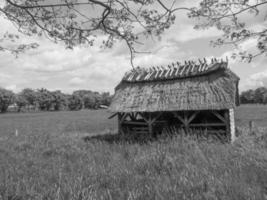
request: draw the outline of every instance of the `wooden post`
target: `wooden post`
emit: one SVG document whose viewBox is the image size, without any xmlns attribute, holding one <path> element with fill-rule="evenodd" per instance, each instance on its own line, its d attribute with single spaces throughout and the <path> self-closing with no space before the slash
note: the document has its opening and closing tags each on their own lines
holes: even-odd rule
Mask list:
<svg viewBox="0 0 267 200">
<path fill-rule="evenodd" d="M 230 110 L 226 110 L 225 113 L 226 129 L 226 133 L 228 137 L 231 142 L 234 142 L 236 138 L 235 131 L 235 126 L 234 111 L 233 109 L 228 109 Z"/>
<path fill-rule="evenodd" d="M 124 134 L 124 132 L 122 126 L 123 122 L 128 115 L 127 113 L 118 113 L 118 128 L 119 134 Z"/>
<path fill-rule="evenodd" d="M 185 130 L 186 134 L 189 134 L 189 124 L 188 115 L 188 111 L 185 111 L 184 114 L 184 119 L 185 125 L 184 123 L 185 127 Z"/>
<path fill-rule="evenodd" d="M 254 134 L 255 126 L 255 125 L 254 121 L 250 120 L 252 121 L 249 121 L 249 134 Z"/>
<path fill-rule="evenodd" d="M 152 122 L 153 124 L 152 119 L 151 113 L 149 113 L 148 123 L 147 121 L 148 125 L 148 129 L 150 137 L 153 133 L 153 131 Z"/>
<path fill-rule="evenodd" d="M 229 112 L 229 110 L 225 110 L 224 113 L 225 124 L 226 130 L 226 136 L 228 141 L 231 141 L 230 125 Z"/>
<path fill-rule="evenodd" d="M 152 116 L 152 113 L 148 113 L 148 117 L 147 117 L 143 114 L 141 114 L 141 115 L 146 123 L 147 123 L 148 128 L 148 132 L 151 136 L 153 133 L 153 125 L 160 116 L 161 116 L 162 112 L 160 112 L 156 115 Z"/>
<path fill-rule="evenodd" d="M 122 129 L 121 125 L 121 121 L 122 115 L 121 113 L 118 113 L 118 134 L 121 134 L 121 129 Z"/>
</svg>

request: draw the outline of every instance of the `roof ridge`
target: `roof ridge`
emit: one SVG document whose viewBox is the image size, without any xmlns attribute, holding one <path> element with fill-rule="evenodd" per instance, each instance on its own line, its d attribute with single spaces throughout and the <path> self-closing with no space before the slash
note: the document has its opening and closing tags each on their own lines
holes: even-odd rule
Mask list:
<svg viewBox="0 0 267 200">
<path fill-rule="evenodd" d="M 150 81 L 167 79 L 182 78 L 202 75 L 207 74 L 207 73 L 221 69 L 226 69 L 228 66 L 228 60 L 226 56 L 226 60 L 214 58 L 212 58 L 209 64 L 205 58 L 203 60 L 199 59 L 198 60 L 198 64 L 197 61 L 192 60 L 184 61 L 184 65 L 179 62 L 169 64 L 166 66 L 154 66 L 147 68 L 142 67 L 138 66 L 138 67 L 127 72 L 125 74 L 122 80 L 125 81 L 129 82 L 146 81 Z"/>
</svg>

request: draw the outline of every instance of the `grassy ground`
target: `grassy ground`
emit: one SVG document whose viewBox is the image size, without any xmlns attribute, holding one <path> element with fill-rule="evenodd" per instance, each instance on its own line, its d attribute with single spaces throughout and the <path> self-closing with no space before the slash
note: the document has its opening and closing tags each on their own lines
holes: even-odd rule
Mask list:
<svg viewBox="0 0 267 200">
<path fill-rule="evenodd" d="M 249 135 L 245 128 L 250 119 L 255 120 L 256 124 L 267 127 L 267 107 L 261 106 L 242 106 L 236 112 L 237 123 L 242 129 L 242 134 L 234 144 L 210 143 L 206 141 L 196 141 L 191 138 L 178 136 L 165 136 L 153 141 L 141 142 L 132 138 L 106 137 L 104 133 L 112 133 L 116 128 L 116 120 L 107 120 L 109 114 L 104 111 L 89 111 L 23 114 L 8 114 L 0 116 L 0 200 L 45 199 L 79 200 L 86 199 L 238 199 L 257 199 L 262 200 L 267 199 L 267 138 L 266 131 L 263 129 L 255 135 Z M 89 137 L 99 133 L 104 136 Z"/>
<path fill-rule="evenodd" d="M 253 120 L 258 126 L 263 127 L 267 127 L 267 105 L 243 105 L 239 107 L 238 107 L 236 111 L 236 120 L 237 126 L 242 127 L 247 127 L 250 120 Z"/>
<path fill-rule="evenodd" d="M 36 134 L 36 135 L 40 134 L 47 133 L 54 135 L 59 135 L 71 133 L 81 133 L 79 134 L 87 133 L 94 134 L 104 132 L 108 132 L 112 130 L 116 129 L 116 121 L 114 118 L 109 120 L 108 118 L 111 114 L 104 110 L 84 110 L 80 111 L 51 112 L 29 113 L 9 113 L 0 115 L 0 138 L 5 136 L 9 136 L 16 133 L 14 132 L 17 130 L 19 135 Z"/>
</svg>

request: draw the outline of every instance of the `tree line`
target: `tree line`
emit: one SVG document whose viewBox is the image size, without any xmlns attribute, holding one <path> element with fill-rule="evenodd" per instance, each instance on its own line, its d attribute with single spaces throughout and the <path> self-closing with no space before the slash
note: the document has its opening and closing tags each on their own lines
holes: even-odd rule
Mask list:
<svg viewBox="0 0 267 200">
<path fill-rule="evenodd" d="M 112 97 L 109 92 L 105 92 L 101 93 L 88 90 L 77 90 L 70 94 L 66 94 L 58 90 L 54 91 L 50 91 L 44 88 L 33 90 L 35 89 L 27 88 L 23 89 L 20 93 L 15 93 L 9 90 L 0 87 L 0 112 L 2 113 L 6 112 L 10 110 L 19 112 L 26 111 L 51 111 L 70 110 L 93 109 L 97 109 L 103 107 L 109 106 Z"/>
<path fill-rule="evenodd" d="M 254 103 L 263 104 L 267 104 L 267 88 L 265 87 L 260 87 L 254 90 L 251 89 L 246 91 L 242 92 L 240 96 L 240 102 L 243 104 L 249 104 Z"/>
</svg>

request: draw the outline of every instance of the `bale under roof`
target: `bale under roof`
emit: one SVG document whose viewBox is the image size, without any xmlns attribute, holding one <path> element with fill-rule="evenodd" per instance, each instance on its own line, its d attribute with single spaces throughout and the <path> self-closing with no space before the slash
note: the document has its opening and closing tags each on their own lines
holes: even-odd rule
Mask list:
<svg viewBox="0 0 267 200">
<path fill-rule="evenodd" d="M 238 87 L 239 77 L 237 76 L 227 67 L 228 63 L 223 61 L 218 61 L 214 59 L 209 65 L 206 61 L 197 63 L 192 62 L 185 62 L 184 66 L 179 63 L 169 65 L 165 67 L 138 68 L 126 73 L 122 80 L 115 89 L 115 94 L 109 109 L 113 112 L 147 112 L 170 111 L 204 110 L 219 110 L 235 108 L 235 106 L 239 104 L 238 91 Z"/>
</svg>

